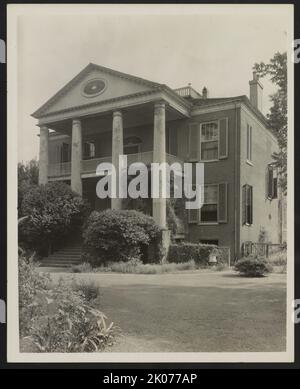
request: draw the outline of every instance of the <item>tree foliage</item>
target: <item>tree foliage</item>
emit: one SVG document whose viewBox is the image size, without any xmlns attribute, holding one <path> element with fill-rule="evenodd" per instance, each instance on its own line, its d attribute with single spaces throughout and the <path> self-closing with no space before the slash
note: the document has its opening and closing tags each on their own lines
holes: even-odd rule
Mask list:
<svg viewBox="0 0 300 389">
<path fill-rule="evenodd" d="M 271 81 L 278 87 L 278 90 L 273 94 L 270 97 L 272 104 L 270 111 L 267 115 L 268 122 L 272 131 L 277 138 L 280 151 L 273 154 L 274 163 L 279 169 L 281 174 L 280 184 L 284 193 L 286 192 L 287 182 L 287 53 L 280 53 L 278 52 L 271 58 L 269 63 L 255 63 L 253 68 L 259 77 L 264 77 L 269 76 Z"/>
<path fill-rule="evenodd" d="M 81 225 L 89 210 L 87 202 L 74 192 L 71 189 L 68 185 L 58 182 L 52 182 L 45 185 L 33 186 L 25 193 L 22 203 L 22 214 L 29 217 L 20 226 L 19 236 L 21 243 L 25 243 L 26 246 L 32 249 L 39 250 L 59 242 L 75 233 Z"/>
<path fill-rule="evenodd" d="M 18 163 L 18 209 L 19 217 L 25 216 L 22 213 L 22 203 L 24 196 L 29 189 L 33 186 L 38 184 L 38 180 L 39 168 L 38 163 L 36 159 L 33 159 L 24 165 L 23 161 Z"/>
</svg>

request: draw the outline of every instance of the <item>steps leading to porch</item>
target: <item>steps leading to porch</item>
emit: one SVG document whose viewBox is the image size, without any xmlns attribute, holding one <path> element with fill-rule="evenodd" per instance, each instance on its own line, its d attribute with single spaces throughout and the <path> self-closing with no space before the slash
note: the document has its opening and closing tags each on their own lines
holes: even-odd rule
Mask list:
<svg viewBox="0 0 300 389">
<path fill-rule="evenodd" d="M 46 257 L 40 262 L 40 267 L 58 267 L 65 268 L 74 266 L 81 263 L 81 257 L 82 247 L 81 243 L 75 243 L 61 249 Z"/>
</svg>

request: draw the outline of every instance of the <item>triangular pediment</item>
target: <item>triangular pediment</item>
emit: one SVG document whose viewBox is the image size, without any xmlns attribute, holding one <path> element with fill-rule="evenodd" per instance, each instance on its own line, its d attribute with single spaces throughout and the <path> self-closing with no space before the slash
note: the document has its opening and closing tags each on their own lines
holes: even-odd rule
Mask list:
<svg viewBox="0 0 300 389">
<path fill-rule="evenodd" d="M 66 85 L 36 111 L 32 116 L 36 118 L 39 118 L 52 113 L 83 106 L 93 103 L 99 103 L 103 101 L 152 90 L 162 85 L 137 77 L 133 76 L 94 64 L 90 64 L 84 69 Z"/>
</svg>

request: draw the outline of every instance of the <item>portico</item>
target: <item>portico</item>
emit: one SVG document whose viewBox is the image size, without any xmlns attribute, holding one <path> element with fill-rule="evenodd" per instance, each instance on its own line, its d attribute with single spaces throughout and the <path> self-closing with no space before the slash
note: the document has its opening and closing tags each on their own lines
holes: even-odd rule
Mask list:
<svg viewBox="0 0 300 389">
<path fill-rule="evenodd" d="M 167 153 L 166 144 L 166 122 L 182 119 L 189 117 L 189 103 L 167 87 L 113 71 L 90 64 L 83 72 L 80 77 L 75 78 L 37 111 L 32 115 L 39 119 L 40 135 L 40 162 L 39 183 L 44 184 L 51 180 L 69 180 L 73 190 L 79 194 L 83 195 L 83 179 L 87 178 L 96 177 L 96 167 L 101 162 L 112 162 L 118 173 L 119 155 L 128 153 L 128 163 L 140 161 L 148 164 L 152 162 L 173 162 L 177 156 Z M 49 140 L 59 136 L 66 137 L 70 155 L 54 159 L 58 163 L 53 163 L 53 151 L 49 150 Z M 152 214 L 159 227 L 166 229 L 166 198 L 157 198 L 152 201 Z M 134 148 L 124 150 L 124 140 L 128 138 L 141 139 L 141 146 L 136 148 L 136 154 Z M 122 199 L 117 198 L 111 200 L 111 209 L 122 209 Z M 87 142 L 94 151 L 87 159 L 84 153 Z M 104 98 L 109 89 L 115 89 L 115 97 L 108 99 Z M 128 92 L 118 90 L 118 85 L 126 80 Z M 97 92 L 93 96 L 93 88 Z M 135 90 L 138 86 L 139 91 Z"/>
</svg>

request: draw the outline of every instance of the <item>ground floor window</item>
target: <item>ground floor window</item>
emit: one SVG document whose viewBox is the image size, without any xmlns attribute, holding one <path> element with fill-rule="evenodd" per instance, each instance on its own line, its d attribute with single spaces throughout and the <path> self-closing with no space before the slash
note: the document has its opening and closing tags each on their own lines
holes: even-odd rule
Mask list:
<svg viewBox="0 0 300 389">
<path fill-rule="evenodd" d="M 202 208 L 200 210 L 200 223 L 211 223 L 218 222 L 218 185 L 205 185 L 204 188 L 204 200 Z"/>
</svg>

